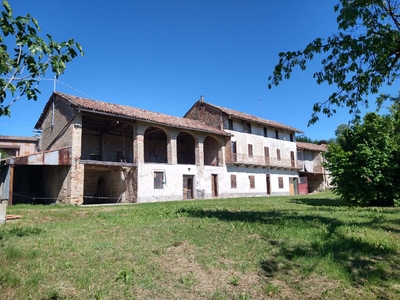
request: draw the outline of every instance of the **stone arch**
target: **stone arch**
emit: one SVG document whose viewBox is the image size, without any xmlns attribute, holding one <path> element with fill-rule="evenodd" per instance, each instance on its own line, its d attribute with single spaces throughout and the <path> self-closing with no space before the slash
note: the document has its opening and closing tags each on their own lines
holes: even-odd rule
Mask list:
<svg viewBox="0 0 400 300">
<path fill-rule="evenodd" d="M 177 143 L 177 163 L 180 164 L 195 164 L 195 156 L 196 140 L 190 133 L 186 132 L 180 132 L 177 137 L 176 139 Z"/>
<path fill-rule="evenodd" d="M 219 152 L 221 147 L 219 143 L 214 137 L 208 136 L 207 136 L 204 141 L 203 143 L 204 147 L 204 165 L 218 166 L 219 164 Z"/>
<path fill-rule="evenodd" d="M 167 149 L 168 145 L 168 137 L 167 133 L 163 130 L 157 127 L 148 127 L 144 133 L 144 162 L 161 163 L 167 163 L 168 161 Z"/>
</svg>

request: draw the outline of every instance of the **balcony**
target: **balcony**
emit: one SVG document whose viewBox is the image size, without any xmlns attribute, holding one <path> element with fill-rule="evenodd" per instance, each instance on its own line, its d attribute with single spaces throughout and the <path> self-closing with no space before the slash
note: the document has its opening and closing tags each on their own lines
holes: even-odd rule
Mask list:
<svg viewBox="0 0 400 300">
<path fill-rule="evenodd" d="M 314 162 L 309 165 L 313 167 L 311 167 L 307 168 L 306 165 L 308 164 L 303 161 L 299 160 L 297 161 L 298 167 L 298 169 L 303 172 L 318 174 L 322 174 L 324 173 L 324 169 L 321 163 L 319 162 Z"/>
<path fill-rule="evenodd" d="M 298 165 L 296 160 L 286 159 L 269 158 L 262 156 L 256 156 L 254 155 L 250 157 L 246 154 L 241 154 L 237 153 L 232 155 L 232 161 L 229 163 L 233 165 L 238 165 L 258 167 L 266 168 L 289 169 L 301 169 Z"/>
</svg>

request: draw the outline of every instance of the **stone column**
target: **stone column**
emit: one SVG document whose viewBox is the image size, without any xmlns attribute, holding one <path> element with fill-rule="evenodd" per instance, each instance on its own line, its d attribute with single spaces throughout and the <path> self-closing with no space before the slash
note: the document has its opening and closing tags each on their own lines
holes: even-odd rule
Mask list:
<svg viewBox="0 0 400 300">
<path fill-rule="evenodd" d="M 144 132 L 146 128 L 136 123 L 134 127 L 133 128 L 133 162 L 136 163 L 144 163 Z"/>
<path fill-rule="evenodd" d="M 73 124 L 71 124 L 72 128 L 72 165 L 68 175 L 70 179 L 70 196 L 67 200 L 68 204 L 81 205 L 84 201 L 83 197 L 84 195 L 84 165 L 80 164 L 82 140 L 82 115 L 80 112 L 75 118 Z M 64 199 L 58 199 L 63 203 Z"/>
<path fill-rule="evenodd" d="M 199 166 L 203 167 L 204 165 L 204 145 L 203 143 L 206 137 L 207 136 L 203 136 L 199 135 L 198 137 L 198 141 L 196 145 L 195 154 L 195 162 L 197 166 Z"/>
<path fill-rule="evenodd" d="M 176 165 L 177 163 L 177 133 L 175 132 L 170 132 L 169 137 L 168 145 L 167 146 L 167 150 L 168 164 Z"/>
</svg>

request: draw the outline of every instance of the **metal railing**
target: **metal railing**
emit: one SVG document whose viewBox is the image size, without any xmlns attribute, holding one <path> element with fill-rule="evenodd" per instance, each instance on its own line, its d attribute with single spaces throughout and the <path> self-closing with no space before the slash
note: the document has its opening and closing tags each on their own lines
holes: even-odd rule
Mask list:
<svg viewBox="0 0 400 300">
<path fill-rule="evenodd" d="M 291 168 L 298 169 L 299 167 L 296 160 L 286 159 L 280 159 L 262 156 L 249 156 L 246 154 L 245 154 L 236 153 L 232 154 L 232 163 L 237 164 L 251 165 L 260 166 L 270 167 Z"/>
</svg>

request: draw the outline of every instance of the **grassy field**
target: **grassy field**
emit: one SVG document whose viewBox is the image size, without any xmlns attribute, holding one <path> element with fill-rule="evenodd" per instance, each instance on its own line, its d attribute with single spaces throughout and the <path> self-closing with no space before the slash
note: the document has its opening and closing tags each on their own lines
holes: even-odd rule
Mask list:
<svg viewBox="0 0 400 300">
<path fill-rule="evenodd" d="M 227 199 L 94 207 L 52 206 L 11 206 L 7 208 L 7 214 L 21 214 L 23 219 L 8 222 L 0 228 L 0 299 L 231 299 L 400 299 L 400 208 L 351 208 L 328 192 L 306 196 Z"/>
</svg>

